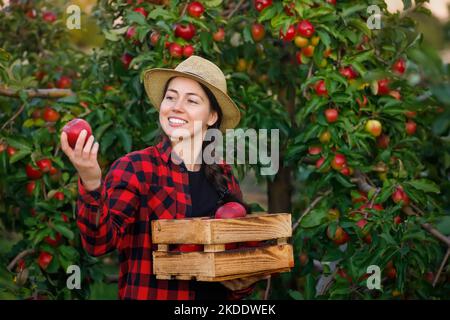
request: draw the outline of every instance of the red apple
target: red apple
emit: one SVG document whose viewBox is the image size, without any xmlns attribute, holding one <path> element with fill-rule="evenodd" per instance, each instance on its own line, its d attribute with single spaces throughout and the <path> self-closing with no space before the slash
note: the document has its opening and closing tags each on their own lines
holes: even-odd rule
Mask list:
<svg viewBox="0 0 450 320">
<path fill-rule="evenodd" d="M 220 27 L 213 35 L 213 37 L 214 41 L 219 42 L 223 41 L 225 37 L 225 33 L 224 28 Z"/>
<path fill-rule="evenodd" d="M 40 168 L 41 172 L 49 172 L 51 167 L 52 167 L 52 163 L 50 159 L 46 158 L 36 161 L 37 166 Z"/>
<path fill-rule="evenodd" d="M 409 198 L 401 186 L 398 186 L 391 196 L 393 201 L 397 204 L 403 202 L 403 207 L 408 206 L 410 202 L 410 200 Z"/>
<path fill-rule="evenodd" d="M 44 240 L 45 242 L 54 247 L 56 247 L 60 242 L 62 238 L 62 235 L 60 233 L 56 233 L 55 238 L 54 238 L 50 236 L 45 237 Z"/>
<path fill-rule="evenodd" d="M 47 269 L 47 268 L 51 262 L 53 258 L 53 256 L 49 253 L 45 251 L 42 251 L 39 256 L 38 261 L 39 266 L 43 269 Z"/>
<path fill-rule="evenodd" d="M 127 70 L 130 64 L 133 59 L 133 56 L 127 53 L 124 53 L 121 57 L 121 61 L 123 65 Z"/>
<path fill-rule="evenodd" d="M 314 54 L 315 47 L 312 45 L 308 45 L 308 46 L 301 48 L 301 50 L 302 54 L 306 57 L 312 57 Z"/>
<path fill-rule="evenodd" d="M 26 185 L 26 194 L 29 196 L 31 196 L 33 193 L 35 189 L 36 185 L 35 181 L 29 181 Z"/>
<path fill-rule="evenodd" d="M 241 204 L 237 202 L 228 202 L 218 208 L 215 213 L 215 218 L 218 219 L 234 218 L 243 217 L 246 215 L 246 208 Z"/>
<path fill-rule="evenodd" d="M 129 40 L 133 39 L 136 35 L 136 27 L 132 26 L 130 26 L 127 30 L 125 35 L 128 40 Z"/>
<path fill-rule="evenodd" d="M 181 58 L 183 55 L 183 47 L 180 45 L 176 43 L 172 43 L 169 48 L 169 50 L 171 57 L 176 58 Z"/>
<path fill-rule="evenodd" d="M 389 79 L 381 79 L 383 80 L 378 80 L 378 89 L 377 94 L 380 95 L 385 95 L 389 94 L 390 90 L 389 85 Z"/>
<path fill-rule="evenodd" d="M 328 94 L 327 87 L 326 89 L 325 81 L 323 80 L 319 80 L 315 85 L 315 91 L 317 95 L 322 96 L 327 96 Z"/>
<path fill-rule="evenodd" d="M 292 41 L 296 35 L 295 28 L 292 24 L 288 29 L 287 28 L 285 35 L 283 32 L 283 28 L 280 28 L 279 34 L 280 38 L 281 39 L 287 42 Z"/>
<path fill-rule="evenodd" d="M 204 248 L 204 246 L 200 244 L 180 244 L 175 247 L 174 251 L 179 252 L 202 252 Z"/>
<path fill-rule="evenodd" d="M 85 143 L 92 134 L 92 130 L 88 122 L 82 119 L 76 118 L 67 123 L 62 129 L 62 131 L 66 133 L 67 135 L 68 142 L 71 148 L 75 148 L 76 142 L 80 133 L 83 129 L 87 131 L 87 136 L 86 134 Z"/>
<path fill-rule="evenodd" d="M 271 6 L 272 4 L 272 0 L 254 0 L 254 4 L 257 11 L 261 12 L 263 10 L 267 7 Z"/>
<path fill-rule="evenodd" d="M 325 116 L 328 123 L 333 123 L 337 121 L 338 119 L 339 113 L 337 109 L 330 108 L 325 110 Z"/>
<path fill-rule="evenodd" d="M 188 14 L 193 17 L 198 18 L 202 15 L 205 10 L 204 6 L 199 2 L 197 1 L 195 1 L 188 4 L 187 10 Z"/>
<path fill-rule="evenodd" d="M 178 37 L 183 38 L 183 39 L 188 41 L 192 39 L 195 35 L 196 34 L 196 30 L 193 24 L 191 23 L 187 24 L 189 25 L 176 24 L 175 29 L 175 36 Z"/>
<path fill-rule="evenodd" d="M 265 34 L 265 30 L 263 25 L 258 23 L 254 23 L 251 28 L 251 31 L 252 37 L 255 42 L 259 42 L 260 41 L 264 38 Z"/>
<path fill-rule="evenodd" d="M 141 14 L 146 18 L 148 14 L 148 12 L 142 7 L 137 7 L 139 8 L 135 8 L 133 11 Z"/>
<path fill-rule="evenodd" d="M 310 146 L 308 149 L 308 153 L 311 155 L 317 155 L 321 153 L 322 149 L 322 147 L 320 146 Z"/>
<path fill-rule="evenodd" d="M 404 113 L 407 118 L 412 119 L 410 118 L 415 118 L 417 116 L 417 112 L 416 111 L 412 111 L 408 110 L 409 111 L 405 111 Z"/>
<path fill-rule="evenodd" d="M 17 149 L 11 146 L 8 146 L 6 150 L 7 153 L 9 157 L 12 157 L 17 151 Z"/>
<path fill-rule="evenodd" d="M 394 217 L 394 223 L 396 224 L 400 224 L 402 223 L 402 219 L 401 216 L 398 215 Z"/>
<path fill-rule="evenodd" d="M 339 69 L 340 74 L 349 80 L 354 79 L 358 76 L 358 75 L 354 69 L 350 66 L 348 67 L 344 67 Z"/>
<path fill-rule="evenodd" d="M 408 135 L 414 135 L 416 131 L 417 127 L 417 125 L 414 121 L 410 120 L 405 123 L 405 130 Z"/>
<path fill-rule="evenodd" d="M 154 46 L 156 46 L 158 43 L 160 38 L 160 34 L 158 32 L 154 31 L 151 33 L 150 40 L 151 44 Z"/>
<path fill-rule="evenodd" d="M 59 201 L 63 201 L 65 196 L 64 197 L 64 193 L 59 191 L 57 192 L 53 195 L 53 199 L 54 198 Z"/>
<path fill-rule="evenodd" d="M 327 234 L 328 238 L 334 242 L 335 244 L 340 245 L 344 244 L 344 243 L 348 242 L 349 238 L 348 234 L 345 231 L 342 227 L 338 226 L 335 231 L 334 236 L 331 232 L 331 228 L 329 226 L 327 229 Z"/>
<path fill-rule="evenodd" d="M 192 45 L 186 45 L 185 47 L 184 45 L 183 52 L 183 56 L 186 58 L 191 57 L 189 56 L 193 55 L 195 49 L 194 48 Z"/>
<path fill-rule="evenodd" d="M 298 64 L 302 64 L 302 55 L 300 51 L 297 51 L 296 54 L 296 59 Z"/>
<path fill-rule="evenodd" d="M 42 114 L 42 118 L 47 122 L 55 122 L 59 120 L 60 116 L 59 112 L 50 107 L 45 107 Z"/>
<path fill-rule="evenodd" d="M 332 160 L 331 163 L 332 168 L 336 170 L 341 170 L 346 164 L 346 157 L 342 154 L 337 153 Z"/>
<path fill-rule="evenodd" d="M 54 23 L 52 22 L 56 21 L 57 17 L 56 17 L 55 13 L 54 13 L 50 11 L 45 11 L 47 12 L 43 12 L 42 16 L 43 20 L 49 23 Z"/>
<path fill-rule="evenodd" d="M 71 87 L 72 83 L 72 81 L 70 77 L 66 76 L 61 76 L 58 80 L 56 84 L 57 87 L 61 89 L 67 89 Z"/>
<path fill-rule="evenodd" d="M 387 149 L 389 145 L 390 141 L 390 137 L 384 133 L 377 138 L 377 146 L 382 149 Z"/>
<path fill-rule="evenodd" d="M 42 174 L 42 173 L 39 169 L 35 168 L 30 164 L 27 164 L 25 170 L 26 170 L 26 174 L 29 179 L 35 180 L 41 178 Z"/>
<path fill-rule="evenodd" d="M 36 11 L 35 9 L 31 9 L 26 12 L 26 16 L 31 19 L 35 19 L 37 15 Z"/>
<path fill-rule="evenodd" d="M 325 158 L 323 157 L 319 159 L 315 162 L 317 163 L 315 164 L 317 169 L 320 169 L 322 165 L 325 161 Z"/>
<path fill-rule="evenodd" d="M 392 65 L 392 70 L 397 73 L 401 75 L 405 72 L 406 68 L 406 64 L 404 59 L 400 58 Z"/>
<path fill-rule="evenodd" d="M 313 25 L 307 20 L 303 20 L 297 24 L 297 32 L 300 36 L 304 37 L 309 38 L 314 34 L 315 30 Z"/>
</svg>

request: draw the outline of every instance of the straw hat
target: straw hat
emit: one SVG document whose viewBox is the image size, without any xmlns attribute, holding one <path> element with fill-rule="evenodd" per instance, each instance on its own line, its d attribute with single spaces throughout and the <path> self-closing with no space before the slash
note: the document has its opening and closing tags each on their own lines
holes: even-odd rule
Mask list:
<svg viewBox="0 0 450 320">
<path fill-rule="evenodd" d="M 240 112 L 233 100 L 228 96 L 225 76 L 218 66 L 208 60 L 198 56 L 193 55 L 179 64 L 175 69 L 155 68 L 144 71 L 144 86 L 147 94 L 152 104 L 159 110 L 163 97 L 163 91 L 167 81 L 174 76 L 180 76 L 192 79 L 197 81 L 209 88 L 217 100 L 223 114 L 222 122 L 219 129 L 224 133 L 226 129 L 236 127 L 240 120 Z"/>
</svg>

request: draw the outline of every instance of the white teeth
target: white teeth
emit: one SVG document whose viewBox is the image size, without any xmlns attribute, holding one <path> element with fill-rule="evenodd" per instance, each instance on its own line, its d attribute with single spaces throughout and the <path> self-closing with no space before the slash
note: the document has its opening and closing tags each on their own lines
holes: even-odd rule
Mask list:
<svg viewBox="0 0 450 320">
<path fill-rule="evenodd" d="M 187 121 L 179 119 L 173 118 L 169 118 L 169 122 L 176 124 L 183 124 L 187 123 Z"/>
</svg>

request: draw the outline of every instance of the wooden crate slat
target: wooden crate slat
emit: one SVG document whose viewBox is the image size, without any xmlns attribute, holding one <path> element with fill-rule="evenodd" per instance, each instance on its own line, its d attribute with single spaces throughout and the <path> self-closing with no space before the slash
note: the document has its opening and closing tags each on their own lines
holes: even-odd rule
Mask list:
<svg viewBox="0 0 450 320">
<path fill-rule="evenodd" d="M 289 272 L 291 271 L 291 268 L 283 268 L 279 269 L 275 269 L 267 271 L 256 272 L 244 274 L 239 274 L 226 276 L 212 277 L 206 277 L 202 276 L 196 277 L 197 282 L 198 281 L 202 281 L 213 282 L 223 281 L 253 276 L 257 276 L 272 275 L 270 274 Z M 176 276 L 177 279 L 182 280 L 177 277 Z"/>
<path fill-rule="evenodd" d="M 225 252 L 219 252 L 215 254 L 215 272 L 214 277 L 226 276 L 236 274 L 260 272 L 275 269 L 287 268 L 293 266 L 293 258 L 292 245 L 281 245 L 256 248 L 249 248 L 246 250 L 230 251 L 229 253 Z"/>
<path fill-rule="evenodd" d="M 206 276 L 210 276 L 214 274 L 214 253 L 196 252 L 183 253 L 169 252 L 163 252 L 153 251 L 153 271 L 156 276 L 168 276 L 172 275 L 179 276 L 197 276 L 201 275 Z"/>
<path fill-rule="evenodd" d="M 236 250 L 220 252 L 197 252 L 187 253 L 153 252 L 153 272 L 159 277 L 175 276 L 179 278 L 194 277 L 198 280 L 205 281 L 222 281 L 220 279 L 233 279 L 241 277 L 245 274 L 249 275 L 256 274 L 268 274 L 276 272 L 275 270 L 288 269 L 294 267 L 292 245 L 286 244 L 255 248 L 247 248 L 244 250 Z"/>
<path fill-rule="evenodd" d="M 232 219 L 222 219 L 198 218 L 178 219 L 156 220 L 152 221 L 152 237 L 153 243 L 161 243 L 165 244 L 178 243 L 207 244 L 222 244 L 234 242 L 259 241 L 280 238 L 292 237 L 291 215 L 287 213 L 268 214 L 266 213 L 259 213 L 257 214 L 252 214 L 242 218 Z"/>
</svg>

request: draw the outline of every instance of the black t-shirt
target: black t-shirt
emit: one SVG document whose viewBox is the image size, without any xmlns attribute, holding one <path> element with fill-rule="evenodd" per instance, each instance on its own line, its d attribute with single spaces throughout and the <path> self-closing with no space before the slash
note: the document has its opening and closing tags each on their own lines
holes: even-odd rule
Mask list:
<svg viewBox="0 0 450 320">
<path fill-rule="evenodd" d="M 192 203 L 192 217 L 198 217 L 214 215 L 218 200 L 219 200 L 219 195 L 212 184 L 207 179 L 204 170 L 204 164 L 199 171 L 188 171 L 189 177 L 189 184 Z M 217 282 L 210 282 L 192 281 L 191 285 L 194 289 L 196 293 L 196 300 L 210 300 L 225 299 L 228 291 L 223 285 Z"/>
</svg>

